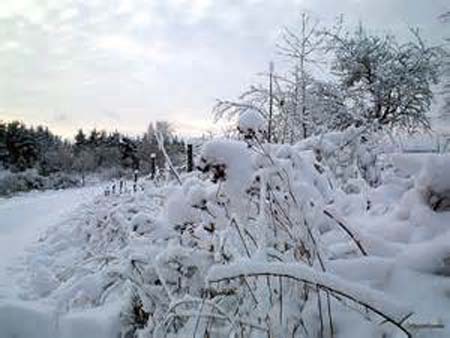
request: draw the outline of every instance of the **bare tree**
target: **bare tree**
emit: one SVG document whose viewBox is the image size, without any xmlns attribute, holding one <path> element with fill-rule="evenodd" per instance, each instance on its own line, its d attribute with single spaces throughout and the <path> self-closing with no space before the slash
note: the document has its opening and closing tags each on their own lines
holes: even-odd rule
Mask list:
<svg viewBox="0 0 450 338">
<path fill-rule="evenodd" d="M 85 180 L 86 174 L 87 174 L 95 170 L 96 166 L 96 164 L 95 157 L 93 153 L 88 151 L 89 150 L 82 150 L 76 157 L 73 164 L 74 168 L 73 169 L 81 174 L 82 182 L 83 187 L 85 184 Z"/>
<path fill-rule="evenodd" d="M 308 87 L 315 81 L 311 75 L 311 66 L 319 64 L 317 57 L 317 53 L 323 50 L 324 37 L 319 28 L 319 21 L 315 19 L 313 23 L 308 13 L 302 12 L 299 27 L 293 29 L 285 28 L 281 42 L 278 46 L 279 52 L 293 61 L 294 65 L 293 108 L 293 114 L 292 118 L 298 122 L 294 124 L 301 126 L 301 136 L 305 138 L 312 133 L 307 129 L 312 127 L 310 122 L 312 112 L 311 108 L 308 104 Z"/>
</svg>

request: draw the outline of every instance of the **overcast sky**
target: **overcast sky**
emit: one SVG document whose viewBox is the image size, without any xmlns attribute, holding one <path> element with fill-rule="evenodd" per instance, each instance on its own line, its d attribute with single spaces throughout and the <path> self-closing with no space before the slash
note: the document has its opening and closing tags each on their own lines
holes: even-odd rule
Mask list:
<svg viewBox="0 0 450 338">
<path fill-rule="evenodd" d="M 266 68 L 270 59 L 276 58 L 275 44 L 283 27 L 295 25 L 302 10 L 308 10 L 325 22 L 332 22 L 341 12 L 348 21 L 357 22 L 361 20 L 372 28 L 405 34 L 409 25 L 420 27 L 425 37 L 436 42 L 445 35 L 445 28 L 436 18 L 450 7 L 447 0 L 209 0 L 0 0 L 0 120 L 20 119 L 27 123 L 48 125 L 54 132 L 70 137 L 78 127 L 116 129 L 130 133 L 141 133 L 150 120 L 170 120 L 183 134 L 196 134 L 213 127 L 210 112 L 216 98 L 233 98 L 255 78 L 255 74 Z"/>
</svg>

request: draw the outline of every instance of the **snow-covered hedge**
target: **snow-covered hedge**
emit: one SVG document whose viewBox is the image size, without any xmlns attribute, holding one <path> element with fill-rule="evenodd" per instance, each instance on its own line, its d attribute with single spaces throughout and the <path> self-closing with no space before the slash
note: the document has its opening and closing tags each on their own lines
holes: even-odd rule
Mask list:
<svg viewBox="0 0 450 338">
<path fill-rule="evenodd" d="M 448 243 L 450 215 L 445 197 L 450 189 L 446 173 L 450 161 L 448 157 L 420 158 L 414 173 L 403 170 L 411 156 L 386 156 L 381 163 L 377 161 L 372 141 L 359 139 L 358 129 L 311 138 L 295 145 L 265 144 L 257 118 L 243 119 L 244 140 L 215 139 L 205 144 L 197 160 L 198 171 L 180 176 L 182 181 L 159 187 L 148 181 L 144 190 L 132 195 L 100 197 L 94 205 L 86 207 L 72 222 L 56 227 L 44 237 L 30 260 L 31 273 L 27 282 L 31 298 L 46 298 L 65 317 L 101 308 L 115 319 L 122 337 L 312 337 L 358 338 L 363 337 L 447 337 L 450 333 L 448 311 L 450 300 L 447 296 L 450 252 Z M 438 203 L 436 196 L 445 199 Z"/>
<path fill-rule="evenodd" d="M 7 195 L 19 192 L 24 192 L 34 190 L 59 189 L 64 189 L 81 185 L 79 179 L 71 175 L 64 173 L 55 173 L 49 176 L 43 176 L 38 174 L 37 170 L 32 169 L 24 172 L 14 173 L 5 171 L 0 177 L 0 195 Z"/>
</svg>

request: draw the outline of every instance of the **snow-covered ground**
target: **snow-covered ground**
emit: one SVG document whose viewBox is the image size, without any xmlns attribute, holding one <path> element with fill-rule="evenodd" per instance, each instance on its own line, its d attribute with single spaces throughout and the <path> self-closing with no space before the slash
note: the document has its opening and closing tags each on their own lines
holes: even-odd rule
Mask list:
<svg viewBox="0 0 450 338">
<path fill-rule="evenodd" d="M 17 285 L 14 280 L 14 271 L 22 266 L 26 249 L 39 239 L 39 235 L 48 228 L 61 222 L 70 217 L 72 213 L 84 203 L 89 203 L 101 192 L 99 187 L 86 187 L 86 188 L 39 192 L 33 192 L 26 194 L 19 195 L 9 199 L 4 198 L 0 199 L 0 299 L 13 295 Z"/>
<path fill-rule="evenodd" d="M 32 246 L 37 244 L 42 234 L 51 227 L 61 224 L 73 217 L 73 215 L 82 205 L 91 203 L 103 191 L 99 186 L 82 188 L 41 192 L 32 192 L 19 195 L 9 199 L 5 198 L 0 199 L 0 338 L 15 337 L 43 337 L 39 334 L 46 331 L 44 322 L 51 323 L 47 320 L 50 312 L 43 304 L 24 301 L 22 297 L 24 292 L 21 286 L 21 280 L 29 268 L 26 262 L 30 254 L 29 250 Z M 17 331 L 13 332 L 15 326 Z M 22 319 L 26 319 L 25 324 Z"/>
</svg>

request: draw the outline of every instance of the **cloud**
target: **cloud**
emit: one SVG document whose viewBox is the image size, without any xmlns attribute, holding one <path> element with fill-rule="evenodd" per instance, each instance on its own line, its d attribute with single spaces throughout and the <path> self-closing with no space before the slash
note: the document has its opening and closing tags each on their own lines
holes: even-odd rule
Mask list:
<svg viewBox="0 0 450 338">
<path fill-rule="evenodd" d="M 79 14 L 79 13 L 78 9 L 72 7 L 63 10 L 59 12 L 59 19 L 62 21 L 69 21 L 76 18 Z"/>
<path fill-rule="evenodd" d="M 209 10 L 212 6 L 212 0 L 168 0 L 169 5 L 170 3 L 171 10 L 177 11 L 177 10 L 183 13 L 183 17 L 185 17 L 187 23 L 192 24 L 196 23 L 207 16 Z"/>
<path fill-rule="evenodd" d="M 98 48 L 108 50 L 112 52 L 116 52 L 122 56 L 126 57 L 130 57 L 134 59 L 139 58 L 144 58 L 153 61 L 163 62 L 163 61 L 167 60 L 168 55 L 165 49 L 163 41 L 156 41 L 148 45 L 145 44 L 132 37 L 120 34 L 115 35 L 107 35 L 98 37 L 95 43 Z"/>
<path fill-rule="evenodd" d="M 64 113 L 59 113 L 54 115 L 53 121 L 57 123 L 64 123 L 69 121 L 70 120 L 70 116 L 68 114 Z"/>
<path fill-rule="evenodd" d="M 71 0 L 47 0 L 44 2 L 32 0 L 2 0 L 0 3 L 0 19 L 17 18 L 21 18 L 33 24 L 43 24 L 53 12 L 61 10 L 65 8 L 70 4 Z"/>
<path fill-rule="evenodd" d="M 302 8 L 316 13 L 324 22 L 330 22 L 341 12 L 351 21 L 363 20 L 375 28 L 398 30 L 400 26 L 407 32 L 407 25 L 420 25 L 428 37 L 437 40 L 444 32 L 435 17 L 447 6 L 445 0 L 411 2 L 407 0 L 381 0 L 377 2 L 362 0 L 286 0 L 274 1 L 252 0 L 59 0 L 1 0 L 0 5 L 0 104 L 5 111 L 20 112 L 23 118 L 32 121 L 50 121 L 52 126 L 66 132 L 79 127 L 96 125 L 100 127 L 119 128 L 137 132 L 144 129 L 151 120 L 165 119 L 178 122 L 179 128 L 193 131 L 210 127 L 209 112 L 216 97 L 234 97 L 254 78 L 254 74 L 266 68 L 269 61 L 276 57 L 275 43 L 283 26 L 294 26 Z M 55 112 L 63 112 L 71 121 L 55 120 Z"/>
<path fill-rule="evenodd" d="M 110 110 L 107 110 L 103 111 L 103 113 L 106 117 L 114 121 L 120 121 L 121 119 L 120 114 L 114 111 Z"/>
<path fill-rule="evenodd" d="M 7 41 L 0 45 L 0 51 L 4 52 L 5 51 L 17 51 L 19 50 L 21 46 L 19 42 L 15 41 Z"/>
</svg>

